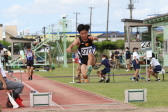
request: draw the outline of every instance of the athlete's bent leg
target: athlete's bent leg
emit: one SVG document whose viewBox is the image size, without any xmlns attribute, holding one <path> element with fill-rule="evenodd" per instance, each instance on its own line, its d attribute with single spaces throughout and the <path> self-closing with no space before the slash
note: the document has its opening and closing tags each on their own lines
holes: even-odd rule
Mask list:
<svg viewBox="0 0 168 112">
<path fill-rule="evenodd" d="M 35 68 L 31 67 L 30 70 L 31 72 L 30 77 L 32 81 L 33 78 L 33 69 Z"/>
<path fill-rule="evenodd" d="M 87 65 L 83 64 L 81 66 L 81 70 L 82 76 L 85 80 L 86 79 L 89 77 L 86 75 L 86 71 Z"/>
<path fill-rule="evenodd" d="M 95 56 L 91 53 L 89 53 L 88 56 L 88 60 L 87 65 L 89 66 L 90 65 L 94 66 L 96 62 L 96 60 Z"/>
<path fill-rule="evenodd" d="M 96 62 L 96 59 L 92 53 L 89 53 L 88 55 L 88 59 L 87 66 L 88 64 L 86 71 L 86 75 L 90 75 L 90 74 L 92 70 L 92 66 L 94 66 Z"/>
<path fill-rule="evenodd" d="M 78 80 L 81 72 L 80 64 L 78 64 L 76 70 L 76 78 L 78 78 Z"/>
<path fill-rule="evenodd" d="M 30 66 L 27 66 L 27 75 L 30 81 Z"/>
<path fill-rule="evenodd" d="M 97 75 L 101 78 L 101 71 L 97 71 Z"/>
</svg>

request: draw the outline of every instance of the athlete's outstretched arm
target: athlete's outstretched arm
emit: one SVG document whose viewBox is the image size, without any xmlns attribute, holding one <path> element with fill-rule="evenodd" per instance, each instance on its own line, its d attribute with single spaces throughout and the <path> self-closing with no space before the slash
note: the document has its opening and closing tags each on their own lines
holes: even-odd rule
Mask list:
<svg viewBox="0 0 168 112">
<path fill-rule="evenodd" d="M 79 38 L 77 38 L 73 43 L 69 45 L 69 47 L 65 50 L 69 53 L 71 53 L 71 50 L 74 46 L 79 45 Z"/>
<path fill-rule="evenodd" d="M 99 39 L 95 36 L 92 36 L 92 35 L 88 37 L 90 40 L 97 40 Z"/>
</svg>

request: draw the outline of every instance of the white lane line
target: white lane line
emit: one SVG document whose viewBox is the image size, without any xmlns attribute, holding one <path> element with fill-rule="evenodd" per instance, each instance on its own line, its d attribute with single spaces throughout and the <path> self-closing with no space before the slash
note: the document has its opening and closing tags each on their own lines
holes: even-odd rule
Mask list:
<svg viewBox="0 0 168 112">
<path fill-rule="evenodd" d="M 38 91 L 24 82 L 22 82 L 23 84 L 27 86 L 27 87 L 33 91 L 36 91 L 36 93 L 40 93 Z M 57 106 L 63 110 L 67 110 L 65 109 L 53 101 L 52 100 L 52 104 L 54 104 L 54 106 Z"/>
</svg>

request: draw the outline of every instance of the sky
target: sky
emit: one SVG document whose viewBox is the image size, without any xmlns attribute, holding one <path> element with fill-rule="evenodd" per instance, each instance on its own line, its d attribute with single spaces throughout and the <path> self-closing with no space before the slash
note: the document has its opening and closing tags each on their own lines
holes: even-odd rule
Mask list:
<svg viewBox="0 0 168 112">
<path fill-rule="evenodd" d="M 92 11 L 92 31 L 106 31 L 107 16 L 107 12 L 108 0 L 0 0 L 0 24 L 7 25 L 17 25 L 18 31 L 21 31 L 29 27 L 30 27 L 30 32 L 31 34 L 36 33 L 36 32 L 41 33 L 42 29 L 42 27 L 46 27 L 52 24 L 56 25 L 55 26 L 54 29 L 59 29 L 59 21 L 62 20 L 62 15 L 66 15 L 67 20 L 71 20 L 71 25 L 72 31 L 76 31 L 76 14 L 73 13 L 81 13 L 79 14 L 78 15 L 78 24 L 89 24 L 90 22 L 90 8 L 88 7 L 94 7 Z M 135 9 L 133 11 L 133 19 L 146 19 L 147 15 L 154 14 L 163 14 L 168 13 L 168 0 L 133 0 L 134 5 Z M 109 15 L 109 31 L 120 31 L 122 32 L 124 30 L 123 25 L 124 25 L 122 21 L 120 20 L 126 18 L 130 19 L 130 14 L 128 9 L 128 5 L 130 1 L 131 0 L 110 0 Z"/>
</svg>

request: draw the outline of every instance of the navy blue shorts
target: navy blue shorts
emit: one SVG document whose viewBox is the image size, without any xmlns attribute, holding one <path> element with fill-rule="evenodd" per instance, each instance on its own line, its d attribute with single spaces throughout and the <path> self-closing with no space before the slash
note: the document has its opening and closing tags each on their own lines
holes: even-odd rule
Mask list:
<svg viewBox="0 0 168 112">
<path fill-rule="evenodd" d="M 133 60 L 133 64 L 134 70 L 139 69 L 140 69 L 140 64 L 138 63 L 137 65 L 136 60 Z"/>
<path fill-rule="evenodd" d="M 105 74 L 109 72 L 110 72 L 110 68 L 104 68 L 104 69 L 100 71 L 104 74 Z"/>
<path fill-rule="evenodd" d="M 154 73 L 159 73 L 157 72 L 162 70 L 162 67 L 159 65 L 158 65 L 156 66 L 155 66 L 154 70 L 153 68 Z"/>
</svg>

